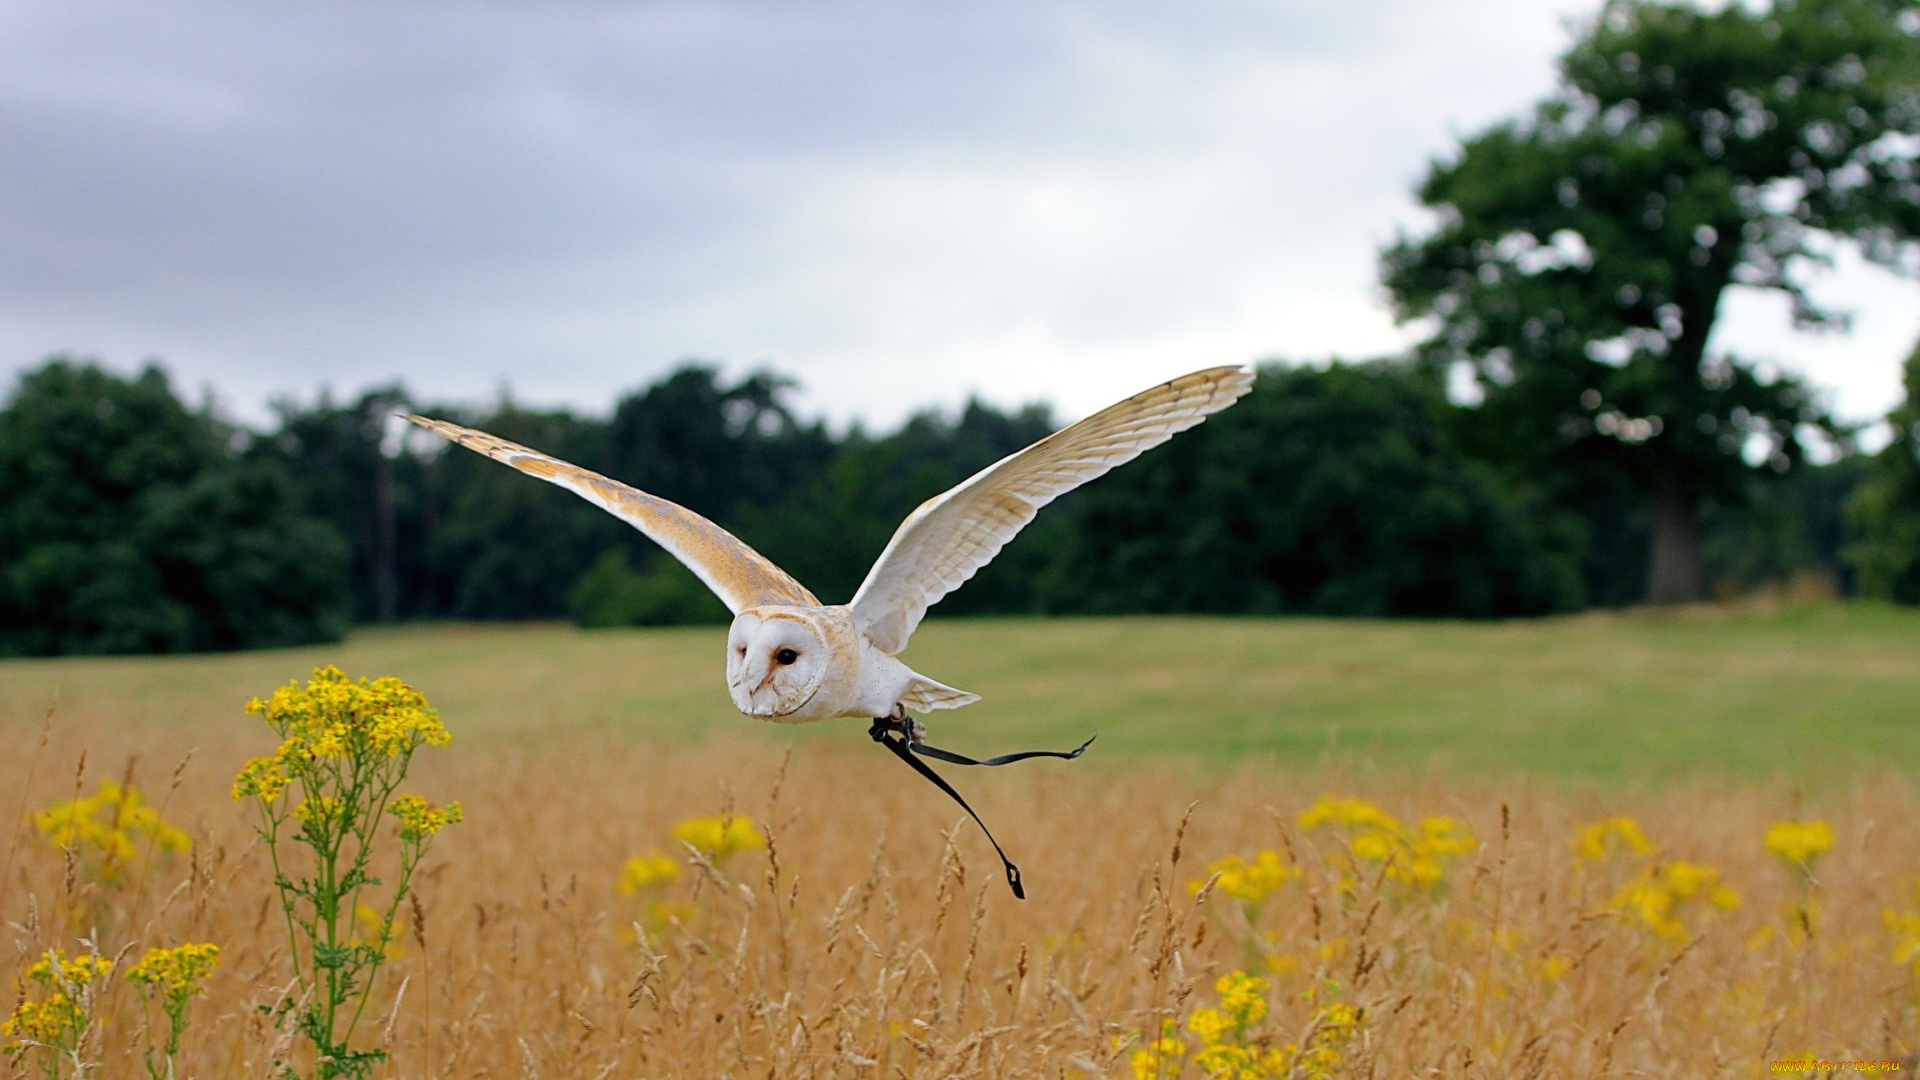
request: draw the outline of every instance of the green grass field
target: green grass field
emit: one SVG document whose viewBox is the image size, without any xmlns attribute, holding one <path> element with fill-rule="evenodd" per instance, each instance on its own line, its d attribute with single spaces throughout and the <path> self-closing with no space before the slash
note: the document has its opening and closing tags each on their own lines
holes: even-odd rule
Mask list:
<svg viewBox="0 0 1920 1080">
<path fill-rule="evenodd" d="M 921 629 L 905 659 L 934 678 L 984 695 L 980 704 L 931 718 L 935 744 L 982 754 L 1073 744 L 1097 728 L 1099 757 L 1111 761 L 1161 754 L 1208 764 L 1245 759 L 1390 770 L 1448 769 L 1467 774 L 1522 771 L 1546 778 L 1622 781 L 1779 776 L 1823 784 L 1874 768 L 1920 773 L 1920 613 L 1862 603 L 1613 614 L 1494 624 L 1295 619 L 935 620 Z M 355 674 L 396 674 L 422 688 L 462 736 L 483 741 L 540 742 L 585 729 L 681 740 L 715 732 L 755 739 L 864 742 L 864 725 L 852 720 L 793 729 L 749 720 L 733 712 L 724 690 L 721 628 L 585 632 L 555 625 L 436 625 L 362 631 L 338 645 L 272 652 L 165 658 L 90 658 L 0 661 L 0 722 L 36 725 L 57 689 L 62 722 L 244 726 L 241 703 L 326 661 Z"/>
</svg>

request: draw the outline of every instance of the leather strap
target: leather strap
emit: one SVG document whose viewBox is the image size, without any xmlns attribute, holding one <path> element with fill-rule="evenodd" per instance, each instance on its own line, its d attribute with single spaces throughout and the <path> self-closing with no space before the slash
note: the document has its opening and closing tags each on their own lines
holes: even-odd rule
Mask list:
<svg viewBox="0 0 1920 1080">
<path fill-rule="evenodd" d="M 955 764 L 970 766 L 997 766 L 1038 757 L 1050 757 L 1071 760 L 1080 757 L 1097 737 L 1097 733 L 1071 752 L 1032 751 L 1009 754 L 983 760 L 971 758 L 914 741 L 910 724 L 902 718 L 880 717 L 873 720 L 869 733 L 873 740 L 880 743 L 896 756 L 951 797 L 976 821 L 1001 859 L 1009 885 L 1017 899 L 1026 899 L 1019 868 L 1011 861 L 977 813 L 947 781 L 916 756 L 920 755 Z"/>
</svg>

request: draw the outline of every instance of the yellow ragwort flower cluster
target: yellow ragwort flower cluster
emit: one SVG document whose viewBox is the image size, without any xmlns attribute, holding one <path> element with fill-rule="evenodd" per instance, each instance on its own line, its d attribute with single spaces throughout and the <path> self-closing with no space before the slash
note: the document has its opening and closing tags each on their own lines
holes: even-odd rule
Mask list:
<svg viewBox="0 0 1920 1080">
<path fill-rule="evenodd" d="M 1185 1028 L 1200 1040 L 1200 1048 L 1192 1052 L 1192 1061 L 1209 1079 L 1225 1080 L 1328 1080 L 1341 1070 L 1346 1047 L 1356 1033 L 1362 1018 L 1361 1011 L 1336 1001 L 1327 1001 L 1313 1011 L 1303 1044 L 1281 1043 L 1271 1034 L 1258 1030 L 1269 1015 L 1269 980 L 1235 970 L 1217 980 L 1218 1005 L 1193 1009 Z M 1134 1051 L 1129 1062 L 1137 1080 L 1179 1076 L 1190 1047 L 1171 1024 L 1158 1037 Z M 1306 1001 L 1325 1000 L 1338 992 L 1338 986 L 1330 983 L 1306 991 Z"/>
<path fill-rule="evenodd" d="M 150 948 L 128 972 L 126 978 L 130 983 L 153 988 L 172 1002 L 182 1002 L 202 992 L 205 980 L 219 963 L 219 947 L 209 943 L 190 943 L 171 948 Z"/>
<path fill-rule="evenodd" d="M 674 837 L 700 851 L 714 861 L 722 861 L 738 851 L 763 848 L 766 841 L 749 817 L 728 815 L 690 819 L 676 824 L 671 832 Z"/>
<path fill-rule="evenodd" d="M 451 802 L 442 807 L 436 807 L 417 795 L 404 794 L 396 797 L 388 807 L 388 811 L 399 820 L 401 840 L 417 843 L 430 838 L 446 826 L 463 821 L 463 812 L 458 802 Z"/>
<path fill-rule="evenodd" d="M 1207 877 L 1195 879 L 1188 883 L 1189 893 L 1197 893 L 1213 875 L 1218 874 L 1217 890 L 1248 905 L 1260 905 L 1273 896 L 1289 881 L 1303 876 L 1301 869 L 1282 859 L 1279 854 L 1271 850 L 1259 850 L 1251 860 L 1239 855 L 1230 855 L 1207 864 Z"/>
<path fill-rule="evenodd" d="M 1398 832 L 1400 826 L 1397 820 L 1376 805 L 1364 799 L 1323 796 L 1299 816 L 1299 823 L 1303 828 L 1312 829 L 1328 826 L 1337 826 L 1352 829 L 1375 829 Z"/>
<path fill-rule="evenodd" d="M 616 887 L 619 894 L 625 897 L 636 897 L 649 888 L 674 882 L 680 877 L 680 869 L 677 862 L 656 849 L 644 855 L 633 856 L 624 864 L 621 875 Z"/>
<path fill-rule="evenodd" d="M 1645 869 L 1617 892 L 1612 902 L 1613 907 L 1635 916 L 1658 936 L 1671 940 L 1683 939 L 1688 931 L 1681 915 L 1701 902 L 1725 912 L 1740 906 L 1739 893 L 1721 881 L 1721 874 L 1714 868 L 1675 860 L 1655 864 Z"/>
<path fill-rule="evenodd" d="M 1178 1036 L 1176 1026 L 1170 1021 L 1165 1024 L 1159 1037 L 1149 1041 L 1133 1052 L 1129 1059 L 1130 1068 L 1136 1080 L 1162 1080 L 1179 1075 L 1183 1068 L 1187 1047 L 1183 1039 Z M 1127 1040 L 1118 1036 L 1115 1041 L 1123 1046 Z"/>
<path fill-rule="evenodd" d="M 1345 1050 L 1357 1031 L 1361 1018 L 1361 1011 L 1344 1003 L 1330 1003 L 1317 1013 L 1305 1047 L 1297 1049 L 1290 1044 L 1284 1049 L 1293 1054 L 1293 1062 L 1285 1073 L 1274 1075 L 1284 1076 L 1290 1080 L 1329 1080 L 1339 1074 Z"/>
<path fill-rule="evenodd" d="M 1349 847 L 1355 859 L 1384 865 L 1387 879 L 1426 890 L 1443 883 L 1449 861 L 1476 850 L 1479 843 L 1466 823 L 1447 816 L 1424 816 L 1418 830 L 1411 830 L 1376 805 L 1361 799 L 1327 797 L 1321 798 L 1297 819 L 1303 828 L 1342 827 L 1349 835 Z"/>
<path fill-rule="evenodd" d="M 192 846 L 188 833 L 164 821 L 156 808 L 146 805 L 137 788 L 104 779 L 94 795 L 65 801 L 31 815 L 32 826 L 54 847 L 73 848 L 103 881 L 114 882 L 137 854 L 139 839 L 149 839 L 159 852 L 185 852 Z"/>
<path fill-rule="evenodd" d="M 50 986 L 73 988 L 85 986 L 102 979 L 110 972 L 113 965 L 109 959 L 95 955 L 82 955 L 68 959 L 60 949 L 44 952 L 42 958 L 25 972 L 28 979 Z"/>
<path fill-rule="evenodd" d="M 1201 1039 L 1203 1046 L 1194 1056 L 1194 1062 L 1210 1076 L 1241 1077 L 1283 1076 L 1287 1061 L 1283 1050 L 1247 1043 L 1248 1030 L 1265 1018 L 1268 1012 L 1266 996 L 1269 984 L 1266 979 L 1236 971 L 1221 977 L 1214 987 L 1221 997 L 1217 1008 L 1196 1008 L 1187 1020 L 1187 1028 Z"/>
<path fill-rule="evenodd" d="M 632 856 L 623 866 L 615 889 L 621 896 L 638 900 L 642 922 L 651 929 L 660 930 L 676 922 L 687 922 L 695 916 L 696 910 L 690 903 L 665 898 L 664 891 L 681 877 L 680 863 L 655 848 L 643 855 Z"/>
<path fill-rule="evenodd" d="M 1766 831 L 1764 841 L 1767 850 L 1797 868 L 1808 868 L 1818 856 L 1831 848 L 1834 843 L 1833 829 L 1824 820 L 1805 821 L 1781 821 L 1771 824 Z"/>
<path fill-rule="evenodd" d="M 85 1012 L 62 992 L 54 991 L 41 1001 L 22 1000 L 7 1021 L 0 1025 L 0 1034 L 7 1036 L 7 1040 L 0 1048 L 9 1053 L 21 1051 L 30 1045 L 61 1046 L 74 1039 L 88 1027 Z"/>
<path fill-rule="evenodd" d="M 290 681 L 265 701 L 255 698 L 246 705 L 248 713 L 260 715 L 284 740 L 273 756 L 253 759 L 239 772 L 233 791 L 234 799 L 256 796 L 269 801 L 277 798 L 290 782 L 289 767 L 324 759 L 400 757 L 424 745 L 445 746 L 451 738 L 424 696 L 395 677 L 351 680 L 335 666 L 317 667 L 305 686 Z"/>
<path fill-rule="evenodd" d="M 324 830 L 340 816 L 340 802 L 335 796 L 321 796 L 304 800 L 292 808 L 292 815 L 297 822 L 312 829 Z"/>
<path fill-rule="evenodd" d="M 1577 831 L 1573 842 L 1576 853 L 1582 861 L 1597 862 L 1624 850 L 1640 855 L 1651 854 L 1653 847 L 1634 818 L 1625 815 L 1611 817 L 1582 826 Z"/>
<path fill-rule="evenodd" d="M 24 977 L 45 987 L 46 996 L 39 1001 L 22 1000 L 4 1023 L 0 1023 L 0 1034 L 8 1038 L 1 1048 L 10 1053 L 18 1053 L 33 1045 L 61 1048 L 74 1047 L 91 1023 L 86 1011 L 76 997 L 84 997 L 85 987 L 105 978 L 113 966 L 111 961 L 95 955 L 85 955 L 69 958 L 59 949 L 43 952 L 42 959 L 27 969 Z"/>
</svg>

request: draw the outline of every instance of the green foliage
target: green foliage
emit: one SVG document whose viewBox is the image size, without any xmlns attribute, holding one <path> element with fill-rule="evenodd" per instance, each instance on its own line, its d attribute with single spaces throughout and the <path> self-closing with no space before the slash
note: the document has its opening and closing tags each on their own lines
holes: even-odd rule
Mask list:
<svg viewBox="0 0 1920 1080">
<path fill-rule="evenodd" d="M 289 399 L 276 402 L 279 430 L 249 447 L 248 457 L 276 462 L 294 477 L 308 514 L 328 521 L 348 543 L 351 554 L 352 612 L 356 621 L 390 621 L 402 612 L 420 608 L 424 598 L 412 592 L 428 583 L 422 525 L 427 516 L 424 460 L 418 455 L 392 451 L 388 436 L 408 402 L 404 388 L 394 385 L 367 390 L 352 402 L 336 405 L 324 390 L 313 405 L 304 407 Z"/>
<path fill-rule="evenodd" d="M 481 455 L 441 445 L 430 479 L 437 489 L 436 521 L 426 539 L 433 565 L 441 571 L 435 613 L 462 618 L 551 618 L 565 615 L 569 590 L 602 552 L 638 536 L 631 527 L 563 489 L 537 481 Z M 501 437 L 603 472 L 606 456 L 605 423 L 580 419 L 567 412 L 535 412 L 505 405 L 483 419 L 453 415 Z"/>
<path fill-rule="evenodd" d="M 661 551 L 652 558 L 644 571 L 631 570 L 625 548 L 616 547 L 605 552 L 580 579 L 570 594 L 570 607 L 575 623 L 590 628 L 716 624 L 725 625 L 732 618 L 728 610 L 712 591 L 679 561 Z"/>
<path fill-rule="evenodd" d="M 608 426 L 606 472 L 717 521 L 733 520 L 744 508 L 772 506 L 818 477 L 837 449 L 821 424 L 800 424 L 782 400 L 792 381 L 763 371 L 726 386 L 712 367 L 694 364 L 679 368 L 654 385 L 621 399 Z"/>
<path fill-rule="evenodd" d="M 1910 4 L 1879 0 L 1819 0 L 1760 9 L 1732 3 L 1711 11 L 1639 0 L 1611 0 L 1562 62 L 1562 86 L 1525 121 L 1506 122 L 1467 141 L 1455 159 L 1436 164 L 1418 194 L 1440 217 L 1430 235 L 1399 242 L 1384 255 L 1384 274 L 1404 318 L 1431 318 L 1436 328 L 1419 353 L 1433 368 L 1470 371 L 1485 401 L 1470 428 L 1470 448 L 1545 483 L 1570 502 L 1623 493 L 1677 518 L 1675 535 L 1690 535 L 1702 499 L 1733 503 L 1748 497 L 1755 468 L 1783 473 L 1798 463 L 1810 428 L 1834 429 L 1803 384 L 1706 349 L 1722 296 L 1734 284 L 1786 292 L 1803 324 L 1836 324 L 1839 316 L 1816 309 L 1796 283 L 1801 270 L 1825 262 L 1814 240 L 1821 234 L 1854 237 L 1869 257 L 1892 266 L 1920 230 L 1920 181 L 1910 138 L 1920 134 L 1920 83 Z"/>
<path fill-rule="evenodd" d="M 1920 347 L 1904 364 L 1905 402 L 1887 417 L 1893 440 L 1872 459 L 1871 474 L 1847 505 L 1848 519 L 1861 538 L 1845 554 L 1859 574 L 1862 593 L 1906 604 L 1920 604 Z"/>
<path fill-rule="evenodd" d="M 238 459 L 228 448 L 237 433 L 203 412 L 191 412 L 175 397 L 164 375 L 152 366 L 130 381 L 83 363 L 58 358 L 23 376 L 0 417 L 0 654 L 167 652 L 288 645 L 337 638 L 347 625 L 339 599 L 346 585 L 343 544 L 325 523 L 303 515 L 290 476 L 271 462 Z"/>
<path fill-rule="evenodd" d="M 1449 405 L 1431 380 L 1405 365 L 1384 362 L 1324 370 L 1264 368 L 1252 394 L 1228 411 L 1087 488 L 1073 505 L 1067 550 L 1047 586 L 1049 607 L 1071 611 L 1503 616 L 1573 609 L 1581 604 L 1578 525 L 1565 518 L 1543 515 L 1489 466 L 1456 453 L 1447 440 Z"/>
<path fill-rule="evenodd" d="M 1843 508 L 1868 474 L 1867 461 L 1855 455 L 1824 465 L 1803 465 L 1785 478 L 1750 478 L 1753 490 L 1744 500 L 1731 504 L 1709 503 L 1702 512 L 1702 556 L 1708 579 L 1728 595 L 1792 583 L 1796 579 L 1824 579 L 1826 585 L 1844 588 L 1850 577 L 1843 554 L 1847 539 Z"/>
</svg>

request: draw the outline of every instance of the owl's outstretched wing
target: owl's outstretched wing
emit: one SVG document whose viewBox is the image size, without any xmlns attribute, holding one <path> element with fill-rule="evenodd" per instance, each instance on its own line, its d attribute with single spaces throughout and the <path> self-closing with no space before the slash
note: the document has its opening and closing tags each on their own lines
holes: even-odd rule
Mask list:
<svg viewBox="0 0 1920 1080">
<path fill-rule="evenodd" d="M 704 517 L 674 503 L 603 476 L 483 432 L 412 414 L 408 419 L 426 429 L 533 476 L 568 489 L 634 526 L 688 567 L 736 614 L 744 608 L 765 605 L 818 606 L 818 600 L 794 579 L 743 542 Z"/>
<path fill-rule="evenodd" d="M 853 614 L 877 648 L 891 655 L 902 650 L 929 607 L 969 579 L 1004 547 L 1048 502 L 1122 464 L 1234 403 L 1251 389 L 1254 373 L 1243 366 L 1224 366 L 1194 372 L 1133 396 L 995 463 L 949 491 L 922 504 L 899 527 L 851 602 Z"/>
</svg>

